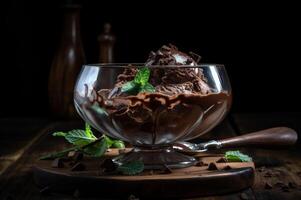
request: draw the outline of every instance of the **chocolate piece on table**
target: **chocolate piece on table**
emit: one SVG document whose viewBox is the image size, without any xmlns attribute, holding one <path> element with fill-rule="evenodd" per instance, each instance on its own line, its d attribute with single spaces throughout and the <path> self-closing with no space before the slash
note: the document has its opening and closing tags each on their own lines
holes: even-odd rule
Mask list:
<svg viewBox="0 0 301 200">
<path fill-rule="evenodd" d="M 100 168 L 105 172 L 112 172 L 116 170 L 118 166 L 116 163 L 115 163 L 110 159 L 106 159 L 101 163 Z"/>
<path fill-rule="evenodd" d="M 71 169 L 71 171 L 84 171 L 86 168 L 86 166 L 82 163 L 79 162 L 75 164 Z"/>
<path fill-rule="evenodd" d="M 208 169 L 209 171 L 214 170 L 218 170 L 218 169 L 215 163 L 211 162 L 208 166 Z"/>
<path fill-rule="evenodd" d="M 228 170 L 233 169 L 228 165 L 227 165 L 222 169 L 224 170 Z"/>
<path fill-rule="evenodd" d="M 51 166 L 51 167 L 56 168 L 63 168 L 64 166 L 63 162 L 61 158 L 57 158 L 53 160 Z"/>
</svg>

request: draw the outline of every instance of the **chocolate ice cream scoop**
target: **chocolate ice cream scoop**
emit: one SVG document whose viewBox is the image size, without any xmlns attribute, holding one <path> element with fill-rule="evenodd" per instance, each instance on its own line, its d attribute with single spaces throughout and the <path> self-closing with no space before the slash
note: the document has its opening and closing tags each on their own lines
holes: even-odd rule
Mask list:
<svg viewBox="0 0 301 200">
<path fill-rule="evenodd" d="M 206 78 L 204 76 L 202 69 L 194 68 L 181 68 L 175 66 L 185 65 L 192 66 L 196 66 L 199 61 L 201 57 L 194 53 L 187 54 L 178 50 L 176 46 L 170 44 L 168 45 L 163 45 L 160 49 L 155 52 L 151 52 L 148 59 L 145 64 L 147 66 L 158 65 L 162 65 L 162 68 L 157 68 L 151 69 L 152 73 L 151 72 L 150 83 L 156 86 L 157 91 L 166 94 L 189 93 L 193 93 L 195 92 L 204 94 L 208 94 L 210 92 L 210 88 L 208 86 Z M 175 67 L 169 67 L 174 65 Z"/>
<path fill-rule="evenodd" d="M 145 64 L 147 65 L 145 66 L 156 65 L 187 65 L 196 66 L 199 61 L 201 57 L 196 54 L 192 53 L 189 54 L 191 54 L 190 56 L 183 52 L 179 51 L 177 47 L 171 44 L 167 45 L 163 45 L 160 49 L 155 52 L 151 51 L 148 59 Z"/>
</svg>

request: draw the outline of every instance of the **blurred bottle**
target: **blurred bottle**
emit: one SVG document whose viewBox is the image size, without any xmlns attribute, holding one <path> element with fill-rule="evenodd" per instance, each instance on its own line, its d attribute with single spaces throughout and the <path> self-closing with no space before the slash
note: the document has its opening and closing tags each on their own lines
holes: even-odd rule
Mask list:
<svg viewBox="0 0 301 200">
<path fill-rule="evenodd" d="M 116 38 L 115 37 L 111 29 L 112 29 L 111 24 L 107 23 L 105 24 L 104 25 L 103 32 L 98 36 L 99 46 L 99 63 L 113 63 L 114 61 L 114 47 Z M 106 77 L 106 79 L 104 79 L 98 80 L 101 82 L 100 85 L 103 88 L 111 88 L 114 83 L 115 82 L 118 71 L 114 70 L 110 70 L 110 68 L 107 68 L 102 71 L 103 76 L 101 77 Z"/>
<path fill-rule="evenodd" d="M 114 61 L 114 51 L 115 37 L 111 30 L 111 24 L 107 23 L 104 26 L 103 32 L 98 36 L 99 46 L 99 62 L 102 63 L 113 63 Z"/>
<path fill-rule="evenodd" d="M 67 5 L 63 7 L 64 11 L 63 30 L 59 47 L 56 53 L 51 67 L 49 79 L 49 100 L 52 113 L 56 117 L 68 119 L 73 118 L 77 116 L 74 106 L 73 99 L 73 91 L 77 76 L 82 66 L 85 62 L 84 52 L 80 34 L 80 10 L 81 6 L 77 5 Z"/>
</svg>

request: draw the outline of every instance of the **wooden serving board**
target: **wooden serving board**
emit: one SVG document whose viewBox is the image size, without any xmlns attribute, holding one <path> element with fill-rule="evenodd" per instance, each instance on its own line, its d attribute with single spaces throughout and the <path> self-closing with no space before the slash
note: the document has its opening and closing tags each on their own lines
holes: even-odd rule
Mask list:
<svg viewBox="0 0 301 200">
<path fill-rule="evenodd" d="M 196 155 L 205 165 L 201 166 L 195 166 L 179 169 L 173 169 L 171 173 L 166 173 L 162 171 L 146 170 L 142 173 L 134 176 L 114 175 L 100 173 L 100 167 L 101 159 L 89 158 L 85 158 L 81 161 L 86 167 L 86 171 L 70 171 L 71 167 L 65 163 L 63 168 L 51 168 L 51 161 L 36 161 L 33 167 L 35 183 L 42 188 L 49 192 L 66 193 L 72 193 L 77 192 L 84 196 L 119 197 L 126 197 L 133 195 L 143 198 L 188 198 L 200 196 L 215 195 L 236 192 L 249 187 L 254 183 L 254 162 L 216 163 L 222 155 L 205 153 Z M 105 156 L 110 157 L 118 155 L 118 150 L 112 150 Z M 213 162 L 217 168 L 216 170 L 208 170 L 208 165 Z"/>
</svg>

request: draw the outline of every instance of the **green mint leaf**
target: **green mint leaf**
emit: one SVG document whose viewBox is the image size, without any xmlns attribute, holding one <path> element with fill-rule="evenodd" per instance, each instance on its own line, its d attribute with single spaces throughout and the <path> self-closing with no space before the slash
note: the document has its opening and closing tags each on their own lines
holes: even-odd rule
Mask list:
<svg viewBox="0 0 301 200">
<path fill-rule="evenodd" d="M 67 133 L 63 132 L 55 132 L 51 135 L 56 136 L 60 136 L 65 137 Z"/>
<path fill-rule="evenodd" d="M 247 155 L 243 154 L 239 151 L 227 151 L 225 154 L 225 159 L 230 162 L 251 162 L 252 160 L 252 158 Z"/>
<path fill-rule="evenodd" d="M 142 161 L 134 161 L 118 166 L 117 171 L 118 171 L 125 175 L 133 175 L 141 173 L 144 169 L 144 165 Z"/>
<path fill-rule="evenodd" d="M 87 134 L 84 130 L 73 130 L 63 134 L 65 135 L 60 134 L 56 134 L 53 136 L 64 136 L 65 138 L 68 142 L 77 146 L 82 146 L 90 143 L 96 140 L 96 139 Z"/>
<path fill-rule="evenodd" d="M 114 140 L 112 146 L 114 148 L 122 148 L 120 149 L 125 148 L 125 145 L 123 141 L 119 140 Z"/>
<path fill-rule="evenodd" d="M 107 144 L 107 148 L 112 148 L 110 147 L 117 148 L 125 148 L 125 145 L 123 141 L 119 140 L 114 140 L 105 135 L 104 136 L 105 141 L 106 139 Z"/>
<path fill-rule="evenodd" d="M 100 140 L 94 144 L 90 146 L 88 146 L 82 149 L 82 151 L 90 156 L 97 157 L 99 157 L 103 155 L 106 151 L 108 147 L 107 148 L 107 143 L 105 138 L 104 138 Z"/>
<path fill-rule="evenodd" d="M 87 135 L 88 136 L 92 138 L 97 139 L 93 133 L 89 124 L 87 123 L 85 123 L 85 131 Z"/>
<path fill-rule="evenodd" d="M 104 135 L 104 139 L 106 140 L 107 148 L 109 148 L 113 145 L 114 141 L 108 137 L 109 136 Z"/>
<path fill-rule="evenodd" d="M 149 68 L 145 67 L 144 67 L 140 69 L 135 76 L 134 81 L 137 84 L 139 84 L 143 86 L 148 82 L 150 76 L 150 72 Z"/>
<path fill-rule="evenodd" d="M 140 88 L 139 84 L 138 84 L 133 81 L 129 81 L 122 85 L 121 90 L 122 93 L 135 94 L 139 93 L 138 92 L 139 86 Z"/>
<path fill-rule="evenodd" d="M 140 87 L 139 93 L 140 92 L 147 92 L 151 93 L 155 92 L 155 87 L 150 84 L 151 83 L 146 83 L 144 86 Z"/>
</svg>

